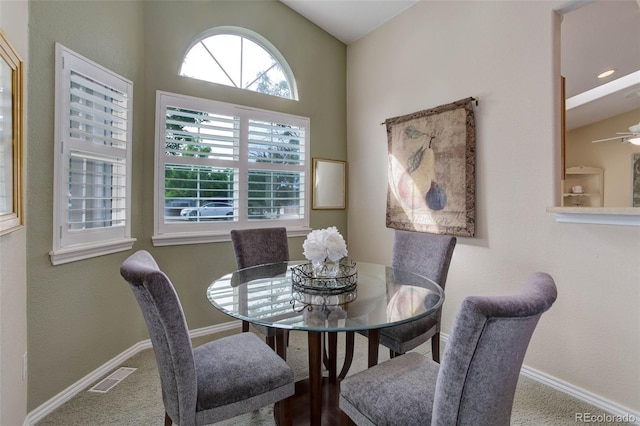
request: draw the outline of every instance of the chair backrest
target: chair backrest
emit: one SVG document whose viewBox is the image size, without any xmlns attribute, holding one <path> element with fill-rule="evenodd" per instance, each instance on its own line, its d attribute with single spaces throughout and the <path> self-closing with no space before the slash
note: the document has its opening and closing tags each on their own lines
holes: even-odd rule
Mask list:
<svg viewBox="0 0 640 426">
<path fill-rule="evenodd" d="M 494 426 L 509 425 L 516 385 L 527 347 L 540 317 L 554 302 L 557 296 L 557 290 L 553 279 L 546 273 L 535 273 L 526 282 L 520 294 L 512 296 L 488 297 L 467 297 L 462 303 L 445 350 L 437 379 L 433 408 L 432 425 L 489 425 Z"/>
<path fill-rule="evenodd" d="M 156 359 L 161 382 L 163 400 L 166 411 L 174 422 L 181 425 L 195 424 L 197 393 L 196 373 L 191 342 L 185 317 L 177 294 L 169 278 L 161 271 L 153 258 L 147 251 L 141 250 L 133 254 L 124 261 L 120 269 L 121 274 L 129 284 L 141 308 L 150 336 Z"/>
<path fill-rule="evenodd" d="M 266 228 L 235 230 L 231 230 L 231 239 L 235 254 L 238 269 L 245 268 L 261 264 L 290 261 L 287 235 L 285 227 L 278 228 Z"/>
<path fill-rule="evenodd" d="M 426 277 L 436 282 L 444 289 L 454 249 L 457 241 L 456 237 L 445 235 L 397 230 L 396 229 L 394 237 L 394 242 L 392 254 L 392 267 L 410 271 Z"/>
</svg>

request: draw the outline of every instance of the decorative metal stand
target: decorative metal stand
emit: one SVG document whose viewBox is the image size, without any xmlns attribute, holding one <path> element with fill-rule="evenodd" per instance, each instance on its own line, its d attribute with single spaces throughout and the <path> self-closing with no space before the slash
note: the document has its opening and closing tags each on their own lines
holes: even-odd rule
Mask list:
<svg viewBox="0 0 640 426">
<path fill-rule="evenodd" d="M 325 307 L 330 306 L 335 306 L 350 302 L 356 299 L 357 295 L 357 270 L 354 262 L 341 262 L 335 277 L 323 276 L 315 276 L 312 263 L 297 265 L 291 267 L 292 275 L 293 298 L 292 303 L 299 302 L 304 305 L 301 310 L 307 309 L 311 310 L 313 305 Z"/>
</svg>

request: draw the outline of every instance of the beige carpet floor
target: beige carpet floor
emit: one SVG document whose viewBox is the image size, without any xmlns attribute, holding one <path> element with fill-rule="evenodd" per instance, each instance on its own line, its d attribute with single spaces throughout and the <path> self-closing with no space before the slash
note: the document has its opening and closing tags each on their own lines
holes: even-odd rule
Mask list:
<svg viewBox="0 0 640 426">
<path fill-rule="evenodd" d="M 52 426 L 147 425 L 163 425 L 164 411 L 161 396 L 160 385 L 154 356 L 152 350 L 148 349 L 137 354 L 121 365 L 138 369 L 105 394 L 83 391 L 39 422 L 38 426 Z M 521 375 L 516 391 L 511 424 L 532 426 L 551 425 L 576 425 L 576 413 L 604 414 L 602 411 L 561 392 L 522 376 Z M 290 333 L 290 344 L 288 350 L 288 362 L 294 370 L 296 379 L 307 378 L 307 354 L 306 333 L 294 331 Z M 249 425 L 274 425 L 271 406 L 266 408 L 219 423 L 224 426 Z M 353 363 L 349 375 L 366 368 L 366 341 L 362 336 L 356 335 L 356 349 Z M 194 346 L 231 333 L 227 332 L 195 339 Z M 419 352 L 430 355 L 430 343 L 415 349 Z M 388 349 L 380 347 L 380 363 L 388 358 Z M 339 334 L 339 354 L 343 353 L 344 338 Z"/>
</svg>

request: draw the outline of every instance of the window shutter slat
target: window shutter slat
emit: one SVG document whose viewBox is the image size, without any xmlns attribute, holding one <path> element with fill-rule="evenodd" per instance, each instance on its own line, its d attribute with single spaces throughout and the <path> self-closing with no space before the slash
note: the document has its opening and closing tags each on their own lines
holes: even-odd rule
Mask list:
<svg viewBox="0 0 640 426">
<path fill-rule="evenodd" d="M 122 92 L 105 84 L 97 84 L 94 79 L 86 77 L 79 73 L 72 70 L 70 74 L 70 79 L 71 83 L 85 88 L 97 93 L 100 93 L 116 101 L 124 103 L 128 100 L 128 96 Z M 120 109 L 122 113 L 128 111 L 126 106 L 119 107 L 116 103 L 116 109 Z"/>
</svg>

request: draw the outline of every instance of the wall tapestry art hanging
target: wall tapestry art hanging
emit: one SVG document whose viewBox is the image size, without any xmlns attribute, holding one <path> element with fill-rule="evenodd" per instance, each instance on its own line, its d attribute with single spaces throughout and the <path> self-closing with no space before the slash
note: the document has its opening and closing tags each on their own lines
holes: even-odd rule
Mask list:
<svg viewBox="0 0 640 426">
<path fill-rule="evenodd" d="M 640 153 L 634 153 L 632 156 L 632 207 L 640 207 Z"/>
<path fill-rule="evenodd" d="M 397 229 L 471 237 L 475 236 L 475 124 L 473 104 L 477 99 L 469 98 L 448 104 L 402 116 L 390 118 L 385 121 L 388 141 L 388 181 L 386 227 Z"/>
</svg>

